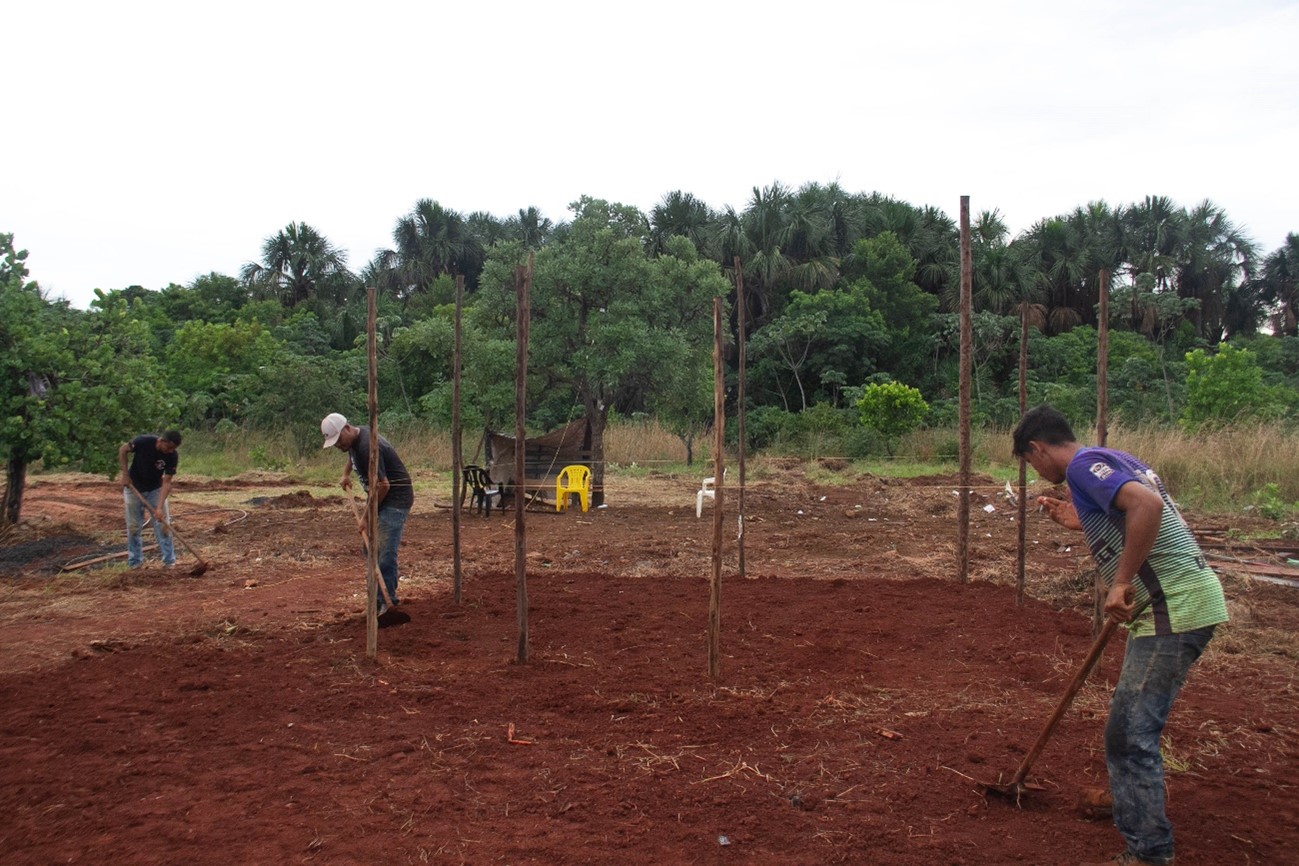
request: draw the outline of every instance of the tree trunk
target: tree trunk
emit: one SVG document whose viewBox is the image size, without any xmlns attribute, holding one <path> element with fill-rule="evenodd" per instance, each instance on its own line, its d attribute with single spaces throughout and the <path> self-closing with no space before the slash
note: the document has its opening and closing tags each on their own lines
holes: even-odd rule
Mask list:
<svg viewBox="0 0 1299 866">
<path fill-rule="evenodd" d="M 17 449 L 13 449 L 8 457 L 6 471 L 6 480 L 3 505 L 3 512 L 0 516 L 0 528 L 6 528 L 17 523 L 20 518 L 21 507 L 25 484 L 25 477 L 27 462 Z"/>
<path fill-rule="evenodd" d="M 587 412 L 588 424 L 591 436 L 592 483 L 591 498 L 591 507 L 598 507 L 604 504 L 604 493 L 603 484 L 605 465 L 604 457 L 603 438 L 607 421 L 607 408 L 601 403 L 588 403 Z"/>
</svg>

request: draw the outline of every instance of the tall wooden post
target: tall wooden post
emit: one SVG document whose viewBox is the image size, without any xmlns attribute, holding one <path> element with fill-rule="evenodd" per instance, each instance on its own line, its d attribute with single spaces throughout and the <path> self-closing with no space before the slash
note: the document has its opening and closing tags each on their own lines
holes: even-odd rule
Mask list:
<svg viewBox="0 0 1299 866">
<path fill-rule="evenodd" d="M 738 446 L 738 514 L 737 519 L 738 573 L 741 578 L 746 577 L 745 543 L 744 538 L 746 471 L 746 433 L 745 426 L 746 404 L 746 379 L 747 309 L 741 260 L 737 255 L 734 259 L 734 274 L 736 289 L 738 332 L 737 428 Z"/>
<path fill-rule="evenodd" d="M 1019 459 L 1018 474 L 1018 493 L 1017 512 L 1018 534 L 1016 580 L 1016 605 L 1022 607 L 1024 602 L 1026 575 L 1026 546 L 1027 482 L 1026 461 L 1022 455 Z M 1028 318 L 1029 304 L 1026 300 L 1021 303 L 1020 343 L 1019 351 L 1018 388 L 1019 409 L 1021 418 L 1026 411 L 1027 395 L 1026 376 L 1028 356 Z"/>
<path fill-rule="evenodd" d="M 530 289 L 533 271 L 534 255 L 530 253 L 527 266 L 516 266 L 514 280 L 516 295 L 516 377 L 515 476 L 514 482 L 516 611 L 518 633 L 517 660 L 520 664 L 528 662 L 528 608 L 526 574 L 526 533 L 525 526 L 526 484 L 526 431 L 525 427 L 529 321 L 530 317 Z"/>
<path fill-rule="evenodd" d="M 714 327 L 714 432 L 713 455 L 715 486 L 715 499 L 713 511 L 712 564 L 707 632 L 708 636 L 708 671 L 710 678 L 717 679 L 720 673 L 720 619 L 724 485 L 724 392 L 722 299 L 715 296 L 713 313 Z"/>
<path fill-rule="evenodd" d="M 1108 436 L 1108 366 L 1110 273 L 1108 269 L 1100 269 L 1098 291 L 1099 295 L 1097 357 L 1097 404 L 1096 445 L 1106 448 Z M 1104 603 L 1107 591 L 1103 580 L 1098 569 L 1095 576 L 1095 590 L 1093 620 L 1093 635 L 1099 634 L 1105 620 Z"/>
<path fill-rule="evenodd" d="M 378 534 L 377 519 L 378 501 L 376 497 L 379 447 L 377 387 L 377 312 L 376 289 L 372 286 L 367 288 L 368 399 L 370 436 L 369 463 L 367 470 L 367 528 L 368 536 L 366 592 L 367 620 L 366 655 L 372 659 L 376 657 L 378 625 L 377 619 L 378 581 L 381 577 L 378 570 Z"/>
<path fill-rule="evenodd" d="M 1110 273 L 1108 269 L 1101 269 L 1099 276 L 1099 311 L 1097 357 L 1097 424 L 1096 433 L 1098 446 L 1106 448 L 1108 432 L 1108 361 Z"/>
<path fill-rule="evenodd" d="M 969 210 L 969 196 L 960 196 L 960 346 L 959 385 L 959 443 L 960 479 L 958 529 L 958 575 L 961 582 L 967 582 L 969 578 L 970 491 L 971 473 L 970 411 L 972 354 L 972 263 Z"/>
<path fill-rule="evenodd" d="M 453 600 L 456 605 L 462 604 L 461 518 L 462 514 L 463 484 L 463 459 L 461 413 L 462 331 L 462 316 L 464 281 L 463 275 L 455 275 L 455 301 L 453 334 L 452 405 L 452 490 Z"/>
</svg>

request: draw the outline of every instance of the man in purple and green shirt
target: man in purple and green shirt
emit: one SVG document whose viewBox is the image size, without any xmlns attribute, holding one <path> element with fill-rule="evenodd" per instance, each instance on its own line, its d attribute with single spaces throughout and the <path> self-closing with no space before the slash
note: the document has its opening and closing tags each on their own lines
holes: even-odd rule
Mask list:
<svg viewBox="0 0 1299 866">
<path fill-rule="evenodd" d="M 1128 846 L 1109 863 L 1171 865 L 1174 854 L 1172 827 L 1165 814 L 1163 768 L 1160 741 L 1171 708 L 1191 666 L 1211 639 L 1215 626 L 1228 620 L 1222 587 L 1160 479 L 1150 467 L 1126 452 L 1079 445 L 1065 416 L 1047 405 L 1025 412 L 1013 434 L 1013 454 L 1027 460 L 1042 478 L 1056 484 L 1067 481 L 1072 502 L 1043 497 L 1040 501 L 1053 520 L 1068 528 L 1082 530 L 1108 589 L 1104 611 L 1127 626 L 1129 634 L 1122 671 L 1112 699 L 1105 734 L 1106 757 L 1116 825 Z M 1133 612 L 1149 599 L 1149 605 L 1133 620 Z"/>
</svg>

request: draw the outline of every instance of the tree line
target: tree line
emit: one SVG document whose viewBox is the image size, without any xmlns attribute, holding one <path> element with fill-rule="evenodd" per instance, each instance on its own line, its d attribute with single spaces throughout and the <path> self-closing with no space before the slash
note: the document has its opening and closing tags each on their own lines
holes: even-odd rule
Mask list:
<svg viewBox="0 0 1299 866">
<path fill-rule="evenodd" d="M 7 380 L 0 441 L 7 459 L 5 515 L 16 521 L 26 467 L 33 462 L 111 471 L 113 446 L 136 427 L 292 429 L 307 448 L 324 407 L 364 416 L 366 287 L 377 290 L 380 396 L 385 423 L 449 424 L 453 304 L 457 278 L 464 285 L 464 412 L 467 429 L 511 429 L 513 412 L 514 268 L 534 257 L 529 383 L 529 429 L 542 430 L 585 416 L 598 441 L 611 416 L 652 415 L 680 436 L 685 459 L 711 420 L 711 305 L 722 296 L 729 311 L 728 373 L 734 402 L 737 261 L 746 310 L 748 430 L 753 448 L 833 432 L 851 457 L 888 445 L 856 421 L 864 388 L 900 382 L 923 394 L 929 425 L 953 423 L 958 376 L 959 231 L 954 221 L 935 208 L 814 183 L 756 188 L 744 209 L 714 209 L 689 193 L 672 191 L 649 211 L 585 196 L 572 204 L 568 220 L 553 222 L 531 207 L 504 219 L 480 212 L 465 215 L 423 198 L 393 224 L 392 243 L 357 271 L 317 227 L 295 222 L 274 233 L 238 275 L 210 273 L 184 285 L 99 289 L 86 312 L 42 295 L 11 235 L 0 235 L 0 343 Z M 1127 205 L 1094 202 L 1043 220 L 1013 239 L 997 211 L 979 213 L 972 223 L 975 415 L 980 422 L 1010 424 L 1018 414 L 1016 364 L 1021 319 L 1031 323 L 1029 401 L 1054 403 L 1083 423 L 1094 415 L 1099 292 L 1109 289 L 1111 413 L 1125 422 L 1201 423 L 1247 415 L 1294 418 L 1299 367 L 1299 235 L 1265 254 L 1211 201 L 1186 208 L 1160 196 Z"/>
</svg>

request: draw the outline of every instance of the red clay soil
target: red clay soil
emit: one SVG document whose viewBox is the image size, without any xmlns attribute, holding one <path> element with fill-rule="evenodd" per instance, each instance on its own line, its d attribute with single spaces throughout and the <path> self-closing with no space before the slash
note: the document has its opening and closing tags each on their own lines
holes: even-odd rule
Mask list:
<svg viewBox="0 0 1299 866">
<path fill-rule="evenodd" d="M 1112 825 L 1077 810 L 1080 793 L 1106 784 L 1100 731 L 1123 647 L 1117 637 L 1030 775 L 1041 787 L 1017 804 L 981 795 L 975 783 L 1009 775 L 1029 748 L 1091 642 L 1088 565 L 1079 537 L 1034 514 L 1029 521 L 1028 601 L 1015 606 L 1016 523 L 989 481 L 972 509 L 972 582 L 957 582 L 953 478 L 818 486 L 795 469 L 746 490 L 745 579 L 736 574 L 734 490 L 726 497 L 719 678 L 707 677 L 707 631 L 712 519 L 694 517 L 694 478 L 666 478 L 623 490 L 611 479 L 609 508 L 588 512 L 527 514 L 527 663 L 520 663 L 511 515 L 464 516 L 462 602 L 453 601 L 450 511 L 426 482 L 402 546 L 404 623 L 380 630 L 377 659 L 366 658 L 362 563 L 349 507 L 276 480 L 179 484 L 173 505 L 177 528 L 213 565 L 202 577 L 156 566 L 51 573 L 75 557 L 121 547 L 120 494 L 112 484 L 80 476 L 34 484 L 25 500 L 25 527 L 7 537 L 0 582 L 0 858 L 4 864 L 508 863 L 513 864 L 1058 864 L 1110 856 L 1122 846 Z M 1167 730 L 1168 793 L 1181 865 L 1299 863 L 1297 666 L 1289 636 L 1299 622 L 1299 590 L 1228 577 L 1233 617 L 1192 675 Z"/>
</svg>

